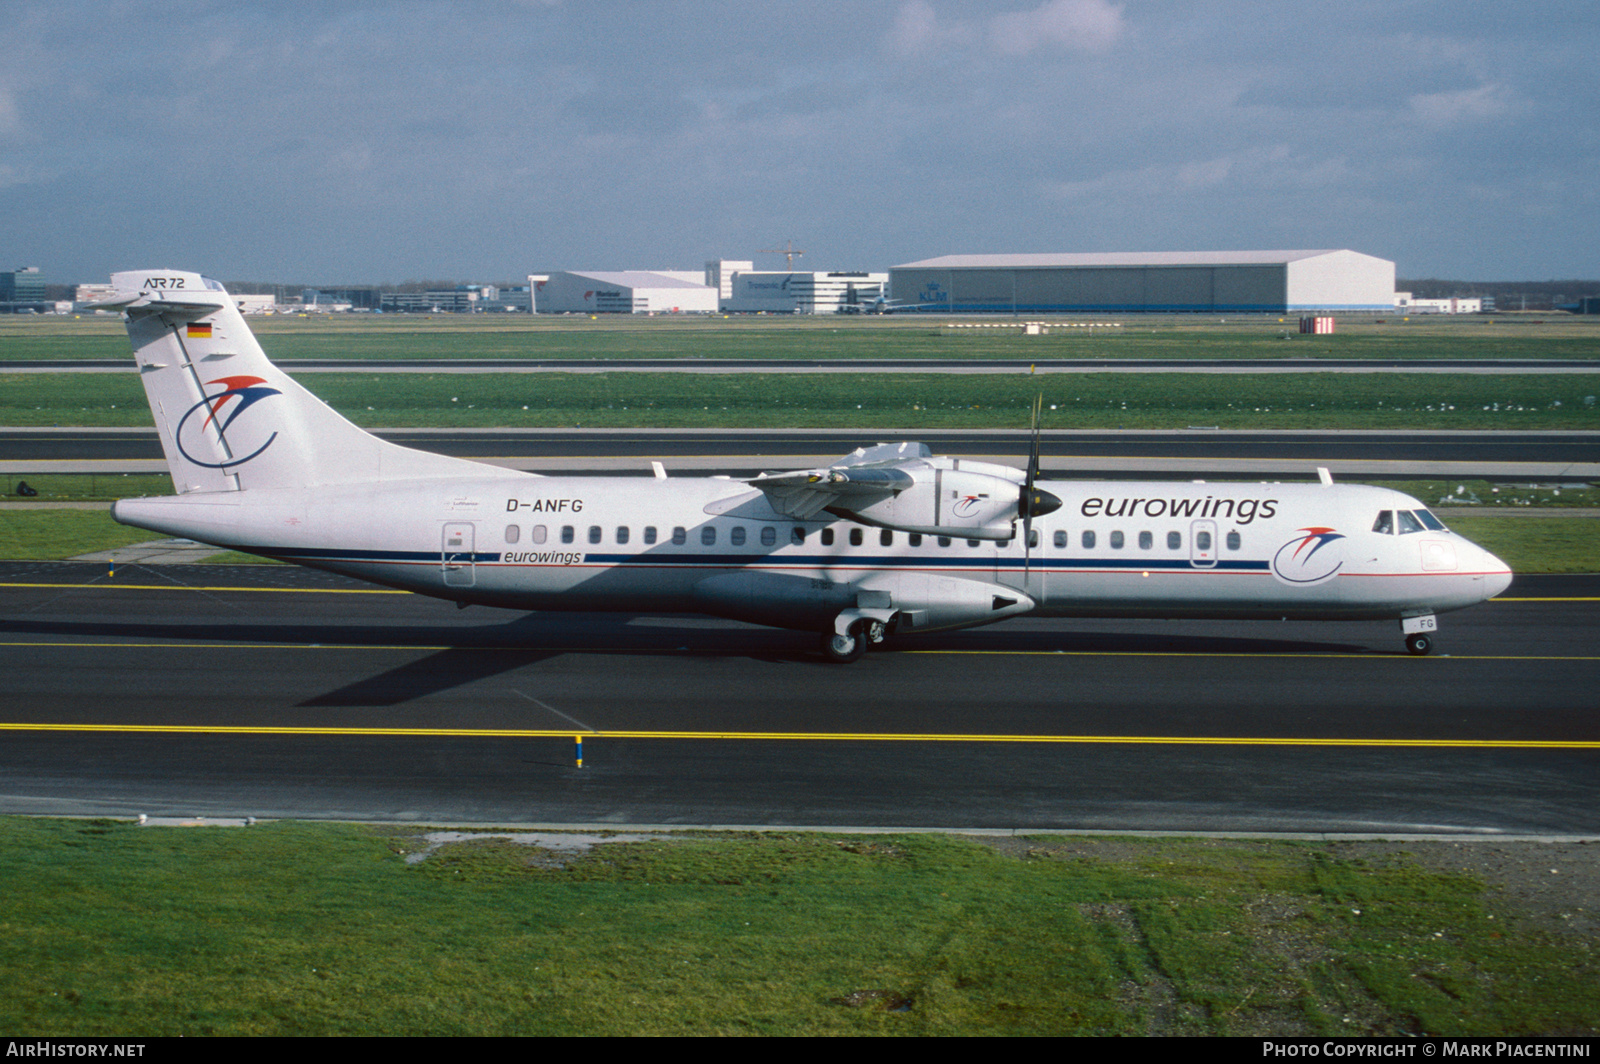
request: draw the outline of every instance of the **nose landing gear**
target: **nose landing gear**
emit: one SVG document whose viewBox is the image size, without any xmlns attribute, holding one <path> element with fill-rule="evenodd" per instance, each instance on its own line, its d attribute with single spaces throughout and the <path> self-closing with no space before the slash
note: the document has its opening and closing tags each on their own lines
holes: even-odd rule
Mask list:
<svg viewBox="0 0 1600 1064">
<path fill-rule="evenodd" d="M 1437 629 L 1436 617 L 1430 613 L 1421 615 L 1402 617 L 1401 626 L 1407 651 L 1414 656 L 1424 656 L 1430 653 L 1432 648 L 1432 638 Z"/>
</svg>

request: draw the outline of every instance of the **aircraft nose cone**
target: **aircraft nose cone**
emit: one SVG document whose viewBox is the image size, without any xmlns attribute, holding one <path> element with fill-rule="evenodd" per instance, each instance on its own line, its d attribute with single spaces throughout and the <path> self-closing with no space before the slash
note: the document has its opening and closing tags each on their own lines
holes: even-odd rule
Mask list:
<svg viewBox="0 0 1600 1064">
<path fill-rule="evenodd" d="M 1022 499 L 1022 516 L 1029 517 L 1040 517 L 1054 512 L 1062 506 L 1062 500 L 1056 496 L 1035 486 L 1030 492 L 1025 492 Z"/>
<path fill-rule="evenodd" d="M 1495 597 L 1504 592 L 1510 586 L 1514 575 L 1505 563 L 1491 554 L 1485 553 L 1492 567 L 1499 567 L 1503 572 L 1490 572 L 1486 577 L 1486 599 Z"/>
</svg>

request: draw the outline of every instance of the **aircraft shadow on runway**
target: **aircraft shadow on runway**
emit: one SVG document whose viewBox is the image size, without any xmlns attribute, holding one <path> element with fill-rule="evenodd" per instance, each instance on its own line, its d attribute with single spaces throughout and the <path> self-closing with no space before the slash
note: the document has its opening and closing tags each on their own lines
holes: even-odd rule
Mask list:
<svg viewBox="0 0 1600 1064">
<path fill-rule="evenodd" d="M 841 667 L 824 661 L 811 634 L 712 621 L 699 617 L 533 613 L 500 623 L 436 625 L 359 625 L 207 621 L 203 623 L 109 620 L 63 621 L 0 617 L 0 634 L 72 640 L 126 640 L 216 644 L 433 649 L 432 653 L 355 681 L 299 703 L 308 707 L 393 706 L 514 671 L 569 653 L 703 657 L 738 657 L 830 669 L 847 681 L 852 671 L 876 661 L 915 668 L 918 660 L 899 651 L 1119 655 L 1172 654 L 1268 656 L 1282 654 L 1385 654 L 1365 645 L 1314 639 L 1183 633 L 1116 632 L 1073 629 L 1008 631 L 1005 625 L 894 640 L 859 664 Z"/>
</svg>

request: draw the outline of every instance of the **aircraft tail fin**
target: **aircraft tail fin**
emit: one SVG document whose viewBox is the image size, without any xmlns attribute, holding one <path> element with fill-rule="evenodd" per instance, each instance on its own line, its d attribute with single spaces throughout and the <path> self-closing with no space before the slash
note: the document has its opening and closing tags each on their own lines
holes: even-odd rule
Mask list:
<svg viewBox="0 0 1600 1064">
<path fill-rule="evenodd" d="M 268 360 L 231 297 L 217 282 L 184 271 L 152 270 L 114 273 L 115 296 L 97 306 L 122 309 L 140 373 L 178 493 L 232 491 L 256 487 L 311 487 L 363 481 L 479 475 L 485 470 L 479 463 L 407 449 L 372 436 L 323 403 Z"/>
</svg>

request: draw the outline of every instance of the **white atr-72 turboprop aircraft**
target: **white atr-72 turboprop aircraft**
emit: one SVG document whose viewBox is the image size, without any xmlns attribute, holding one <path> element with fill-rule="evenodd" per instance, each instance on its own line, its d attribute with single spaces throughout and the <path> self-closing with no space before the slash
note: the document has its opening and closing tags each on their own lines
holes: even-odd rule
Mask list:
<svg viewBox="0 0 1600 1064">
<path fill-rule="evenodd" d="M 526 610 L 695 612 L 820 633 L 826 656 L 851 661 L 886 635 L 976 626 L 1020 615 L 1240 619 L 1395 619 L 1414 655 L 1428 653 L 1437 613 L 1483 602 L 1508 587 L 1512 574 L 1501 560 L 1449 530 L 1417 500 L 1387 489 L 1355 485 L 1178 483 L 1086 481 L 1037 488 L 1037 434 L 1029 470 L 936 456 L 920 443 L 882 444 L 857 451 L 828 467 L 745 479 L 654 477 L 544 477 L 404 448 L 370 436 L 317 399 L 268 360 L 223 286 L 191 272 L 152 270 L 114 274 L 115 296 L 100 305 L 121 308 L 177 491 L 176 496 L 120 500 L 111 511 L 116 521 L 449 600 Z"/>
</svg>

